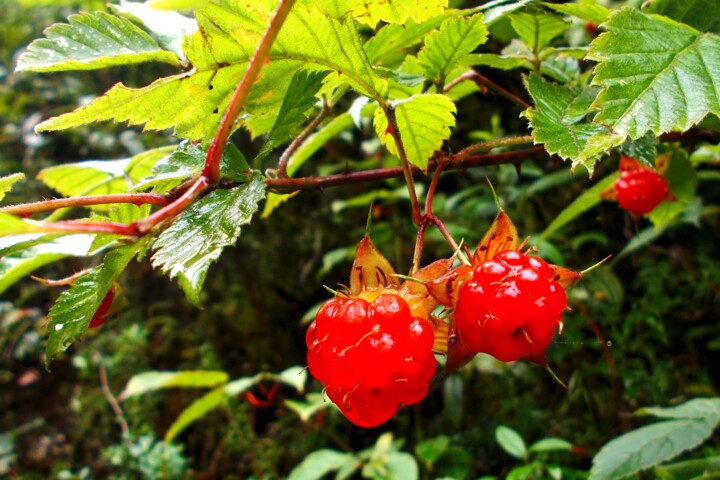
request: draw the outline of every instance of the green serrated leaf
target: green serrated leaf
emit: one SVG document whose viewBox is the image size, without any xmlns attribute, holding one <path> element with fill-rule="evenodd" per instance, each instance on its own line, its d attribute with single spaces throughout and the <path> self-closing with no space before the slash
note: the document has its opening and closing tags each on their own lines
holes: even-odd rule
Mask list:
<svg viewBox="0 0 720 480">
<path fill-rule="evenodd" d="M 35 241 L 31 241 L 29 247 L 10 253 L 2 253 L 0 260 L 0 294 L 12 285 L 35 270 L 50 263 L 72 256 L 85 256 L 90 253 L 94 235 L 82 235 L 49 236 L 45 235 Z"/>
<path fill-rule="evenodd" d="M 699 420 L 688 419 L 667 421 L 645 426 L 620 436 L 606 444 L 594 458 L 590 476 L 590 480 L 602 480 L 619 479 L 669 460 L 688 450 L 694 448 L 710 437 L 717 424 Z"/>
<path fill-rule="evenodd" d="M 547 82 L 535 74 L 525 78 L 525 84 L 535 103 L 535 108 L 527 109 L 522 115 L 528 119 L 533 130 L 533 136 L 535 143 L 544 144 L 547 151 L 552 154 L 556 154 L 565 159 L 576 160 L 585 149 L 588 138 L 598 133 L 607 130 L 602 126 L 591 123 L 587 119 L 591 105 L 597 94 L 597 89 L 565 86 Z M 585 166 L 593 167 L 589 162 L 584 162 Z"/>
<path fill-rule="evenodd" d="M 70 344 L 79 339 L 85 332 L 95 312 L 112 285 L 117 279 L 133 257 L 150 241 L 147 237 L 133 244 L 124 246 L 111 251 L 105 256 L 103 263 L 75 281 L 70 289 L 62 293 L 51 309 L 49 315 L 49 321 L 47 329 L 49 336 L 46 348 L 46 367 L 50 364 L 55 357 L 66 350 Z"/>
<path fill-rule="evenodd" d="M 482 13 L 468 18 L 450 18 L 444 21 L 438 30 L 428 35 L 425 39 L 424 46 L 418 55 L 418 61 L 426 77 L 430 78 L 443 83 L 451 70 L 466 56 L 487 40 L 488 33 L 483 21 Z"/>
<path fill-rule="evenodd" d="M 720 4 L 715 0 L 656 0 L 648 4 L 647 13 L 653 13 L 663 15 L 672 19 L 690 26 L 700 31 L 709 32 L 720 33 Z"/>
<path fill-rule="evenodd" d="M 209 3 L 196 13 L 199 29 L 188 41 L 186 49 L 188 60 L 195 68 L 189 72 L 161 79 L 144 88 L 134 89 L 118 84 L 89 105 L 46 121 L 37 126 L 38 131 L 61 130 L 98 121 L 111 120 L 135 125 L 144 124 L 145 129 L 160 130 L 173 127 L 176 136 L 193 140 L 210 139 L 215 134 L 221 114 L 226 108 L 237 81 L 241 77 L 274 9 L 275 2 L 254 2 L 248 5 L 226 0 L 217 4 Z M 247 110 L 262 111 L 270 128 L 287 92 L 292 74 L 300 68 L 334 72 L 326 82 L 346 82 L 361 93 L 379 100 L 387 97 L 387 82 L 374 71 L 363 50 L 359 35 L 350 18 L 340 21 L 330 18 L 317 11 L 300 8 L 293 9 L 278 35 L 259 80 L 254 84 L 246 106 Z M 252 132 L 257 135 L 268 130 L 257 129 Z"/>
<path fill-rule="evenodd" d="M 432 155 L 450 135 L 450 128 L 455 126 L 455 119 L 453 115 L 456 111 L 455 105 L 447 96 L 438 94 L 423 94 L 411 97 L 407 99 L 394 102 L 395 114 L 401 139 L 409 162 L 423 170 L 427 169 L 428 160 Z M 397 147 L 394 140 L 387 130 L 388 126 L 387 119 L 383 110 L 379 107 L 374 114 L 374 125 L 377 134 L 390 153 L 397 155 Z"/>
<path fill-rule="evenodd" d="M 535 51 L 540 52 L 543 48 L 549 44 L 552 39 L 564 32 L 568 25 L 563 19 L 557 16 L 537 10 L 527 12 L 514 13 L 509 16 L 511 24 L 523 43 Z"/>
<path fill-rule="evenodd" d="M 656 135 L 678 129 L 684 131 L 701 121 L 709 113 L 720 114 L 720 37 L 709 33 L 704 34 L 692 28 L 657 15 L 646 15 L 630 8 L 613 13 L 605 26 L 609 31 L 593 41 L 587 58 L 599 62 L 594 72 L 593 84 L 603 87 L 595 103 L 600 110 L 594 120 L 611 128 L 614 134 L 624 137 L 638 138 L 651 131 Z"/>
<path fill-rule="evenodd" d="M 557 231 L 577 217 L 602 201 L 600 194 L 614 182 L 620 176 L 616 171 L 590 188 L 586 190 L 561 212 L 556 217 L 540 236 L 541 239 L 548 239 Z"/>
<path fill-rule="evenodd" d="M 163 389 L 174 388 L 206 388 L 213 387 L 228 382 L 229 378 L 228 374 L 223 371 L 193 370 L 187 371 L 149 371 L 138 374 L 131 377 L 122 393 L 118 396 L 121 400 L 151 392 Z"/>
<path fill-rule="evenodd" d="M 503 425 L 499 425 L 495 431 L 495 438 L 498 443 L 505 452 L 518 459 L 523 460 L 527 459 L 527 448 L 525 442 L 518 432 L 513 429 Z"/>
<path fill-rule="evenodd" d="M 5 194 L 11 190 L 14 184 L 25 179 L 25 175 L 22 173 L 18 173 L 9 175 L 0 178 L 0 201 L 4 198 Z"/>
<path fill-rule="evenodd" d="M 47 38 L 35 40 L 19 58 L 16 71 L 48 72 L 74 70 L 88 70 L 153 61 L 168 63 L 172 65 L 179 65 L 178 57 L 173 53 L 162 49 L 150 36 L 128 19 L 101 12 L 71 15 L 68 19 L 69 24 L 55 24 L 44 31 Z"/>
<path fill-rule="evenodd" d="M 574 3 L 557 4 L 547 3 L 543 3 L 543 5 L 560 13 L 576 17 L 586 21 L 592 22 L 598 24 L 605 22 L 610 14 L 611 10 L 606 7 L 597 3 L 597 0 L 580 0 Z"/>
<path fill-rule="evenodd" d="M 422 42 L 429 33 L 438 28 L 445 19 L 458 14 L 452 11 L 443 15 L 434 17 L 419 24 L 409 19 L 405 25 L 391 24 L 384 26 L 372 37 L 366 43 L 364 47 L 370 62 L 375 65 L 381 65 L 391 68 L 401 65 L 408 54 L 409 48 Z"/>
<path fill-rule="evenodd" d="M 526 58 L 505 56 L 494 54 L 482 53 L 484 54 L 477 54 L 469 55 L 464 61 L 465 64 L 469 66 L 487 66 L 504 70 L 511 70 L 526 65 L 527 60 Z"/>
<path fill-rule="evenodd" d="M 200 305 L 199 294 L 210 264 L 217 260 L 225 246 L 234 245 L 240 233 L 242 226 L 249 223 L 265 193 L 264 177 L 256 173 L 250 182 L 235 188 L 216 190 L 192 204 L 173 222 L 171 226 L 162 232 L 153 246 L 155 252 L 152 258 L 153 266 L 161 269 L 171 278 L 177 278 L 188 300 L 196 306 Z"/>
<path fill-rule="evenodd" d="M 305 457 L 303 461 L 291 471 L 288 480 L 317 480 L 321 479 L 330 472 L 338 470 L 349 463 L 359 465 L 359 461 L 353 454 L 327 449 L 322 449 L 311 453 Z"/>
<path fill-rule="evenodd" d="M 416 22 L 422 22 L 443 14 L 448 4 L 448 0 L 321 0 L 319 1 L 307 1 L 311 5 L 317 5 L 320 9 L 336 18 L 342 18 L 348 16 L 358 21 L 374 28 L 381 21 L 391 24 L 405 24 L 410 18 Z"/>
<path fill-rule="evenodd" d="M 185 408 L 171 425 L 165 435 L 165 441 L 170 442 L 172 441 L 191 424 L 207 415 L 211 411 L 227 403 L 227 397 L 220 388 L 207 393 L 193 402 Z"/>
</svg>

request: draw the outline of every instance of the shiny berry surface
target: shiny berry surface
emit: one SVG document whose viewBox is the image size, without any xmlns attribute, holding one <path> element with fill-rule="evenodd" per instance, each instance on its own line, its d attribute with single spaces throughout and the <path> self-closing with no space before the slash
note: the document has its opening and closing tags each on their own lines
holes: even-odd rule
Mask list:
<svg viewBox="0 0 720 480">
<path fill-rule="evenodd" d="M 514 361 L 529 355 L 535 355 L 545 350 L 552 339 L 566 305 L 566 296 L 564 290 L 552 277 L 552 271 L 544 260 L 513 250 L 498 253 L 493 259 L 476 266 L 470 279 L 461 287 L 455 313 L 455 320 L 461 340 L 468 347 L 477 352 L 487 353 L 502 361 Z"/>
<path fill-rule="evenodd" d="M 661 176 L 654 171 L 648 168 L 636 168 L 622 171 L 620 177 L 615 183 L 615 187 L 617 194 L 617 200 L 620 207 L 635 215 L 644 215 L 649 213 L 668 197 L 669 192 L 667 181 Z"/>
<path fill-rule="evenodd" d="M 307 358 L 310 374 L 325 385 L 326 396 L 336 404 L 349 420 L 359 426 L 368 427 L 376 426 L 390 419 L 402 404 L 406 405 L 419 402 L 426 395 L 429 382 L 437 369 L 432 349 L 435 334 L 427 320 L 412 316 L 408 303 L 402 297 L 392 294 L 382 294 L 371 303 L 361 298 L 335 298 L 324 303 L 306 332 Z"/>
</svg>

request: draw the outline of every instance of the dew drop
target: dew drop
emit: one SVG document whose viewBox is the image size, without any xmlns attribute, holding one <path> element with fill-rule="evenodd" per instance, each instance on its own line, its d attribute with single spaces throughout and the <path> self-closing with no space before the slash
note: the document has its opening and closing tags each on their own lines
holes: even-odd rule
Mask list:
<svg viewBox="0 0 720 480">
<path fill-rule="evenodd" d="M 608 340 L 606 343 L 607 348 L 608 347 L 612 347 L 613 346 L 612 341 Z"/>
<path fill-rule="evenodd" d="M 55 330 L 56 331 L 60 331 L 63 327 L 64 329 L 64 324 L 58 324 L 54 326 Z"/>
</svg>

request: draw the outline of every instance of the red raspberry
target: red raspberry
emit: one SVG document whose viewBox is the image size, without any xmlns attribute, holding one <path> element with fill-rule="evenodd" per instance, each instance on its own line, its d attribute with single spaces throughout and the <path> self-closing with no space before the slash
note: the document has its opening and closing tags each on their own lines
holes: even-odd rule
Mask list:
<svg viewBox="0 0 720 480">
<path fill-rule="evenodd" d="M 477 266 L 473 272 L 472 278 L 461 287 L 455 311 L 455 320 L 460 337 L 465 345 L 475 351 L 487 353 L 502 361 L 514 361 L 529 355 L 537 355 L 547 348 L 561 319 L 562 312 L 566 306 L 566 296 L 562 287 L 553 279 L 550 267 L 540 258 L 528 256 L 516 250 L 500 252 L 492 259 Z"/>
<path fill-rule="evenodd" d="M 621 171 L 621 175 L 619 179 L 615 181 L 615 187 L 617 194 L 617 200 L 620 207 L 635 215 L 644 215 L 650 212 L 659 204 L 668 198 L 669 192 L 668 186 L 666 180 L 651 169 L 642 167 L 629 170 Z"/>
<path fill-rule="evenodd" d="M 365 427 L 375 426 L 385 422 L 393 416 L 401 404 L 411 404 L 419 401 L 426 395 L 429 382 L 435 372 L 436 365 L 432 350 L 434 335 L 431 325 L 425 320 L 412 316 L 410 308 L 402 297 L 392 294 L 382 294 L 371 303 L 361 298 L 336 298 L 324 303 L 306 332 L 307 358 L 310 373 L 325 385 L 328 396 L 353 423 Z"/>
</svg>

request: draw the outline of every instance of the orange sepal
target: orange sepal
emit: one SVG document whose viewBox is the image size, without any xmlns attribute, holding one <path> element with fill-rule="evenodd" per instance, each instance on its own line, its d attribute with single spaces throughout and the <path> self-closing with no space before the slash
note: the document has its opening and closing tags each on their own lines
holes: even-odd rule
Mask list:
<svg viewBox="0 0 720 480">
<path fill-rule="evenodd" d="M 447 307 L 453 307 L 457 301 L 459 289 L 472 272 L 474 267 L 465 265 L 461 265 L 442 276 L 425 283 L 427 290 L 434 299 L 441 304 Z"/>
<path fill-rule="evenodd" d="M 575 283 L 582 278 L 582 272 L 575 272 L 560 266 L 549 264 L 550 269 L 551 268 L 553 276 L 553 280 L 562 286 L 566 290 Z"/>
<path fill-rule="evenodd" d="M 367 234 L 359 243 L 357 247 L 350 277 L 350 295 L 355 296 L 366 290 L 375 290 L 381 287 L 385 287 L 392 286 L 399 287 L 399 280 L 395 276 L 395 271 L 387 260 L 377 249 L 373 244 Z"/>
<path fill-rule="evenodd" d="M 493 258 L 498 253 L 509 250 L 517 250 L 519 246 L 519 239 L 517 230 L 510 218 L 501 208 L 495 219 L 481 241 L 478 245 L 471 260 L 473 265 L 478 265 Z"/>
</svg>

